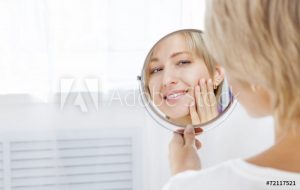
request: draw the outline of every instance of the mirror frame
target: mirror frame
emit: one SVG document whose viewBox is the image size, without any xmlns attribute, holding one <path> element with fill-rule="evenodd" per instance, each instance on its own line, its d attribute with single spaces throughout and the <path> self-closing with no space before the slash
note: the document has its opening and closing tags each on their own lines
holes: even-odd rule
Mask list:
<svg viewBox="0 0 300 190">
<path fill-rule="evenodd" d="M 155 109 L 152 103 L 152 101 L 148 101 L 152 98 L 145 96 L 148 95 L 145 83 L 145 78 L 146 60 L 145 58 L 141 74 L 136 78 L 139 82 L 139 90 L 142 101 L 149 115 L 160 125 L 168 130 L 175 131 L 173 127 L 184 128 L 186 127 L 186 125 L 182 125 L 176 124 L 170 121 L 163 117 L 161 112 L 159 109 Z M 236 106 L 237 105 L 237 101 L 233 94 L 229 103 L 223 112 L 215 118 L 204 123 L 198 124 L 200 125 L 194 125 L 194 128 L 202 127 L 203 131 L 208 131 L 218 126 L 225 121 L 225 120 L 232 112 Z M 163 39 L 168 36 L 174 33 L 187 30 L 200 32 L 203 33 L 201 30 L 193 29 L 181 29 L 183 30 L 178 30 L 170 33 L 166 35 L 159 40 L 154 44 L 152 48 Z M 146 58 L 151 50 L 150 48 L 150 50 L 146 56 Z M 223 80 L 226 80 L 226 76 L 225 79 Z"/>
</svg>

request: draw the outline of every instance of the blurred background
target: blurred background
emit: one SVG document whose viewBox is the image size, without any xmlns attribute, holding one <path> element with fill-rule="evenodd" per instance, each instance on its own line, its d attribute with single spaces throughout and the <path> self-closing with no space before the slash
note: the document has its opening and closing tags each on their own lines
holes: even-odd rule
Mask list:
<svg viewBox="0 0 300 190">
<path fill-rule="evenodd" d="M 170 176 L 168 160 L 168 144 L 173 133 L 160 126 L 148 116 L 139 98 L 137 77 L 141 71 L 145 57 L 152 46 L 162 37 L 171 32 L 181 29 L 204 29 L 205 0 L 199 0 L 74 0 L 0 0 L 0 172 L 0 189 L 36 190 L 77 189 L 110 189 L 147 190 L 160 189 Z M 241 106 L 237 105 L 230 116 L 218 127 L 200 136 L 203 147 L 199 152 L 204 168 L 211 166 L 225 160 L 249 156 L 269 146 L 273 141 L 272 118 L 250 119 Z"/>
</svg>

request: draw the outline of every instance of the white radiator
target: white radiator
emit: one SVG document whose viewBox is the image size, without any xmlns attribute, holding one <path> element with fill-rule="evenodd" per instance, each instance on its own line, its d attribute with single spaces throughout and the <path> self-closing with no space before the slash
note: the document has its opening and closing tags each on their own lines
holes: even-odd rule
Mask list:
<svg viewBox="0 0 300 190">
<path fill-rule="evenodd" d="M 100 129 L 77 130 L 67 131 L 61 131 L 49 134 L 45 134 L 45 132 L 39 132 L 19 134 L 5 134 L 5 138 L 0 144 L 0 189 L 9 190 L 109 190 L 140 190 L 141 181 L 140 174 L 139 160 L 141 160 L 137 154 L 139 145 L 136 133 L 134 129 L 122 129 L 110 131 L 102 128 Z"/>
</svg>

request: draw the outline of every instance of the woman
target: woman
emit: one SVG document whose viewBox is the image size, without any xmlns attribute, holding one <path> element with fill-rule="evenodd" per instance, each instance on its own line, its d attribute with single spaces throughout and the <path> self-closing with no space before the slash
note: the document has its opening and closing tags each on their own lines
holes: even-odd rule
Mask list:
<svg viewBox="0 0 300 190">
<path fill-rule="evenodd" d="M 208 6 L 206 22 L 207 34 L 206 42 L 209 50 L 215 59 L 225 67 L 229 83 L 233 89 L 234 93 L 239 93 L 238 100 L 245 108 L 250 115 L 257 117 L 272 115 L 275 122 L 275 142 L 273 146 L 263 152 L 246 159 L 231 160 L 208 169 L 197 171 L 190 171 L 201 169 L 200 159 L 196 151 L 194 130 L 190 127 L 185 128 L 184 137 L 175 133 L 170 145 L 170 155 L 171 169 L 174 176 L 165 187 L 164 190 L 177 190 L 181 189 L 190 190 L 194 189 L 227 190 L 242 190 L 289 189 L 300 189 L 300 90 L 298 82 L 300 78 L 300 13 L 300 0 L 212 0 L 210 6 Z"/>
<path fill-rule="evenodd" d="M 218 65 L 214 61 L 208 54 L 202 38 L 201 32 L 193 30 L 182 30 L 170 34 L 162 39 L 152 48 L 147 57 L 145 64 L 147 65 L 146 72 L 146 82 L 148 90 L 153 102 L 166 116 L 172 122 L 182 125 L 203 123 L 215 117 L 218 113 L 218 105 L 217 100 L 221 99 L 220 96 L 224 74 L 223 69 Z"/>
</svg>

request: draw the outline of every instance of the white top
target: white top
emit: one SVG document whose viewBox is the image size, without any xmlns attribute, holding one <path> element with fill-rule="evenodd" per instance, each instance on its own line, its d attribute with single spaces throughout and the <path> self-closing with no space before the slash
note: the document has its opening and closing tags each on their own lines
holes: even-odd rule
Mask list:
<svg viewBox="0 0 300 190">
<path fill-rule="evenodd" d="M 283 171 L 271 168 L 257 166 L 249 163 L 241 159 L 234 160 L 230 160 L 209 168 L 198 171 L 187 171 L 176 175 L 172 177 L 164 187 L 163 190 L 278 190 L 300 190 L 300 173 L 295 173 Z"/>
</svg>

